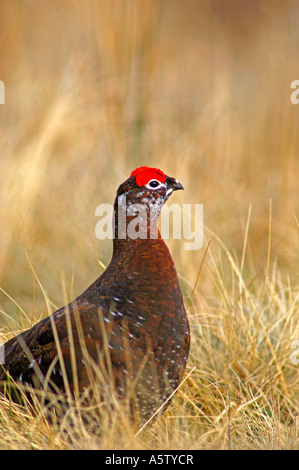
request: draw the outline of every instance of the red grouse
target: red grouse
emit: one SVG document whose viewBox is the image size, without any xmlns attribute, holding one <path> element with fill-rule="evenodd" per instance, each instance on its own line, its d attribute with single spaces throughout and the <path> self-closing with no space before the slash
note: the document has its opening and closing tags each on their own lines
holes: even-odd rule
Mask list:
<svg viewBox="0 0 299 470">
<path fill-rule="evenodd" d="M 163 405 L 180 383 L 188 359 L 190 340 L 189 327 L 177 274 L 171 255 L 158 230 L 158 217 L 162 207 L 173 191 L 183 189 L 179 182 L 156 168 L 140 167 L 133 171 L 130 176 L 118 189 L 114 205 L 114 234 L 112 259 L 104 273 L 75 300 L 38 323 L 33 327 L 5 343 L 5 363 L 0 370 L 0 391 L 5 389 L 4 385 L 10 375 L 17 384 L 42 390 L 46 382 L 53 392 L 66 393 L 66 376 L 70 392 L 82 391 L 90 385 L 90 369 L 87 365 L 86 350 L 92 364 L 101 365 L 105 378 L 110 377 L 120 399 L 129 396 L 131 410 L 136 411 L 142 425 Z"/>
</svg>

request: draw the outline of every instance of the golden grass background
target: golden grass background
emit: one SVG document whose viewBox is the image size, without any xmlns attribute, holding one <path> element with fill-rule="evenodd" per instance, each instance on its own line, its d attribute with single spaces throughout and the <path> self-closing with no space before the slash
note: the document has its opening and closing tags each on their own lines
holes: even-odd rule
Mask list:
<svg viewBox="0 0 299 470">
<path fill-rule="evenodd" d="M 80 294 L 98 275 L 111 256 L 111 242 L 95 240 L 95 208 L 100 202 L 112 203 L 118 186 L 137 165 L 157 166 L 183 183 L 185 192 L 174 195 L 171 202 L 204 204 L 205 244 L 198 252 L 184 252 L 182 240 L 168 241 L 180 276 L 192 329 L 192 348 L 188 371 L 197 366 L 181 388 L 170 410 L 147 433 L 134 437 L 128 430 L 120 440 L 119 429 L 111 427 L 105 438 L 96 439 L 85 430 L 84 439 L 59 436 L 44 420 L 37 421 L 24 412 L 11 413 L 4 403 L 0 410 L 2 447 L 19 448 L 117 448 L 296 448 L 298 441 L 298 367 L 291 362 L 292 343 L 298 339 L 299 176 L 299 107 L 290 103 L 291 81 L 298 79 L 299 1 L 209 0 L 205 1 L 153 0 L 28 1 L 11 0 L 0 4 L 0 78 L 5 84 L 5 105 L 0 106 L 0 145 L 1 151 L 0 196 L 1 225 L 0 236 L 0 333 L 3 341 L 48 313 L 44 296 L 32 271 L 32 267 L 54 308 L 65 304 L 64 278 L 68 300 Z M 201 268 L 205 249 L 210 241 L 208 251 Z"/>
</svg>

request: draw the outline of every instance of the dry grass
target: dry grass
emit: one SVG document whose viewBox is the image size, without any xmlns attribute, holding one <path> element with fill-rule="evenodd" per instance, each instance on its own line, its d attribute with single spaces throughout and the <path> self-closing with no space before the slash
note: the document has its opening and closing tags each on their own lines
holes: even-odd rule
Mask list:
<svg viewBox="0 0 299 470">
<path fill-rule="evenodd" d="M 47 305 L 52 309 L 81 293 L 99 274 L 111 256 L 111 242 L 94 240 L 95 208 L 101 202 L 112 203 L 118 183 L 123 181 L 134 167 L 144 164 L 161 167 L 165 172 L 178 178 L 185 187 L 184 194 L 174 194 L 177 203 L 204 203 L 205 241 L 201 251 L 185 252 L 181 239 L 168 242 L 179 271 L 192 331 L 192 346 L 187 377 L 166 414 L 150 427 L 137 435 L 118 408 L 107 415 L 97 408 L 87 409 L 74 402 L 63 424 L 48 423 L 41 408 L 37 416 L 31 413 L 29 405 L 22 408 L 6 400 L 0 403 L 0 447 L 5 448 L 195 449 L 203 448 L 264 449 L 298 449 L 298 367 L 291 359 L 293 342 L 299 338 L 298 248 L 299 244 L 298 151 L 299 108 L 290 103 L 290 83 L 296 79 L 299 36 L 298 1 L 251 2 L 210 0 L 202 2 L 187 0 L 182 8 L 179 1 L 70 1 L 11 1 L 0 5 L 1 30 L 0 47 L 2 62 L 0 79 L 5 82 L 6 104 L 0 106 L 1 171 L 0 176 L 1 227 L 0 240 L 0 333 L 2 342 L 49 313 Z"/>
</svg>

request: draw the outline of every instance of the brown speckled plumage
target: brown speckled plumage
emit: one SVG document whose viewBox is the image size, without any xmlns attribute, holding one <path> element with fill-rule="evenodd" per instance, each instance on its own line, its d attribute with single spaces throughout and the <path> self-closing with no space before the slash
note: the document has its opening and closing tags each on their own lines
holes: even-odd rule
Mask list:
<svg viewBox="0 0 299 470">
<path fill-rule="evenodd" d="M 148 207 L 153 203 L 157 209 L 154 221 L 156 225 L 160 209 L 173 191 L 182 188 L 181 184 L 160 172 L 142 167 L 138 169 L 119 187 L 115 202 L 115 234 L 112 259 L 106 270 L 91 286 L 69 305 L 60 309 L 20 335 L 13 338 L 5 344 L 5 360 L 4 369 L 0 369 L 0 380 L 3 388 L 8 372 L 15 381 L 36 388 L 43 388 L 44 379 L 51 366 L 50 382 L 54 391 L 65 392 L 65 385 L 58 356 L 53 326 L 55 322 L 70 390 L 74 390 L 75 384 L 71 359 L 70 336 L 70 324 L 73 338 L 79 391 L 89 386 L 89 376 L 86 365 L 86 356 L 82 347 L 82 330 L 88 355 L 97 363 L 101 354 L 105 357 L 104 366 L 112 372 L 114 386 L 120 397 L 132 394 L 142 424 L 146 422 L 178 386 L 186 366 L 190 339 L 188 322 L 176 271 L 172 258 L 166 245 L 158 232 L 158 239 L 149 239 L 150 218 L 148 216 L 144 237 L 133 240 L 118 230 L 118 199 L 126 196 L 126 210 L 135 202 Z M 134 216 L 127 211 L 126 228 Z M 153 186 L 149 185 L 150 180 L 158 181 Z M 107 350 L 110 357 L 107 361 Z"/>
</svg>

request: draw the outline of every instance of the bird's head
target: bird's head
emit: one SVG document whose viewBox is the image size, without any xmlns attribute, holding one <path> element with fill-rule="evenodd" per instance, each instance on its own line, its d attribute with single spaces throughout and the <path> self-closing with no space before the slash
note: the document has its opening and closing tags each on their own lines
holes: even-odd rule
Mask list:
<svg viewBox="0 0 299 470">
<path fill-rule="evenodd" d="M 115 206 L 115 213 L 121 209 L 126 211 L 126 225 L 138 214 L 140 221 L 146 217 L 147 225 L 151 224 L 152 228 L 157 223 L 160 212 L 164 204 L 171 195 L 173 191 L 184 189 L 181 183 L 176 179 L 166 175 L 159 169 L 150 167 L 142 166 L 132 171 L 131 176 L 118 187 L 114 208 Z M 117 216 L 119 221 L 119 212 Z"/>
<path fill-rule="evenodd" d="M 130 204 L 136 203 L 145 204 L 159 204 L 162 206 L 174 191 L 184 189 L 181 183 L 179 183 L 175 178 L 165 175 L 160 169 L 143 166 L 134 170 L 126 181 L 120 185 L 117 192 L 117 196 L 125 195 Z"/>
</svg>

